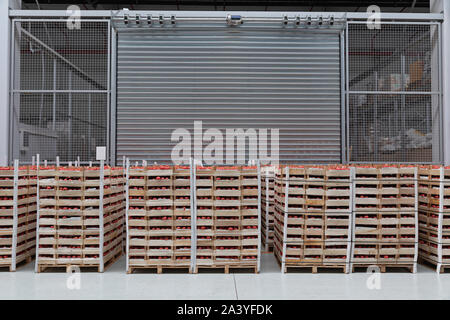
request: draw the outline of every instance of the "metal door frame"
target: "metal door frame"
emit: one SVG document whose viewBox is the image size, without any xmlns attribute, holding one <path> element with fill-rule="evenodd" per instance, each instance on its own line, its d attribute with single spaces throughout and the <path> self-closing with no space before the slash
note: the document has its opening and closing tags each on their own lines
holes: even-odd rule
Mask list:
<svg viewBox="0 0 450 320">
<path fill-rule="evenodd" d="M 346 67 L 345 62 L 345 47 L 346 21 L 347 23 L 346 13 L 338 13 L 337 19 L 342 19 L 342 27 L 333 29 L 321 29 L 298 27 L 294 28 L 299 32 L 318 33 L 327 33 L 332 34 L 338 37 L 339 45 L 340 91 L 340 162 L 347 163 L 346 153 L 347 147 L 345 143 L 347 139 L 347 133 L 345 129 L 347 119 L 346 115 L 345 92 Z M 111 66 L 114 77 L 112 77 L 111 89 L 112 99 L 116 105 L 112 104 L 112 113 L 114 116 L 111 128 L 115 128 L 111 133 L 111 138 L 110 159 L 113 164 L 118 162 L 116 145 L 117 137 L 116 125 L 117 121 L 116 115 L 117 107 L 117 73 L 118 49 L 117 47 L 119 34 L 131 31 L 151 32 L 153 30 L 159 30 L 159 27 L 151 27 L 147 28 L 143 27 L 117 28 L 113 19 L 119 17 L 118 13 L 112 17 L 112 53 L 114 56 Z M 245 14 L 252 14 L 250 22 L 268 21 L 272 23 L 279 23 L 279 28 L 283 28 L 283 17 L 287 16 L 290 24 L 294 23 L 296 17 L 300 15 L 305 16 L 330 16 L 334 13 L 322 13 L 314 12 L 305 14 L 301 13 L 291 12 L 287 14 L 280 12 L 267 12 L 263 15 L 259 12 L 245 12 Z M 219 27 L 227 27 L 226 20 L 222 16 L 226 17 L 226 12 L 218 12 L 214 12 L 216 17 L 204 18 L 184 17 L 181 21 L 196 22 L 201 22 L 195 27 L 202 28 L 207 28 L 209 22 L 221 23 Z M 168 17 L 181 14 L 180 12 L 161 12 L 161 16 Z M 134 14 L 148 14 L 148 11 L 130 11 L 130 17 Z M 253 28 L 270 29 L 275 28 L 271 25 L 267 27 L 256 26 Z M 203 16 L 208 16 L 212 12 L 202 12 Z M 190 28 L 184 25 L 179 28 Z M 221 16 L 217 18 L 217 13 Z M 156 17 L 152 16 L 153 20 Z"/>
</svg>

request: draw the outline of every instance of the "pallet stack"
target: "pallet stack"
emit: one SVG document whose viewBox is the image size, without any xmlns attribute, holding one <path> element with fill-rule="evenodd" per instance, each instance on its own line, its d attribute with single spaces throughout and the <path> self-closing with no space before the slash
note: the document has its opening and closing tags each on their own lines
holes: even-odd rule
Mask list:
<svg viewBox="0 0 450 320">
<path fill-rule="evenodd" d="M 100 170 L 96 168 L 90 173 L 92 180 L 98 181 L 99 185 L 100 195 L 99 199 L 100 209 L 103 207 L 103 233 L 100 233 L 101 240 L 103 237 L 103 265 L 108 266 L 119 258 L 123 252 L 123 241 L 125 232 L 124 228 L 125 216 L 125 189 L 126 181 L 124 169 L 123 167 L 112 167 L 106 169 L 105 181 L 104 185 L 103 206 L 101 199 L 101 181 L 97 179 L 100 173 Z M 90 168 L 86 168 L 84 173 L 91 171 Z M 93 211 L 97 209 L 96 207 L 92 207 Z M 92 217 L 90 219 L 96 219 L 96 216 Z M 95 185 L 95 189 L 99 186 Z M 109 180 L 107 179 L 109 173 Z"/>
<path fill-rule="evenodd" d="M 200 269 L 211 268 L 219 268 L 228 273 L 231 268 L 250 268 L 256 272 L 259 272 L 259 214 L 260 210 L 259 203 L 259 180 L 257 167 L 197 167 L 195 176 L 196 196 L 196 230 L 195 234 L 196 244 L 196 260 L 195 273 Z"/>
<path fill-rule="evenodd" d="M 195 249 L 196 265 L 202 267 L 214 265 L 214 249 L 216 244 L 220 246 L 220 238 L 215 240 L 214 233 L 215 220 L 214 199 L 214 167 L 197 167 L 196 170 L 195 182 L 196 210 L 196 227 L 193 235 L 195 238 Z M 197 267 L 194 270 L 198 271 Z"/>
<path fill-rule="evenodd" d="M 241 185 L 242 189 L 241 202 L 241 265 L 253 267 L 255 268 L 255 273 L 259 271 L 260 258 L 261 228 L 260 222 L 261 210 L 261 202 L 260 195 L 261 191 L 259 170 L 257 166 L 243 166 L 241 169 Z"/>
<path fill-rule="evenodd" d="M 40 272 L 52 267 L 63 267 L 69 272 L 73 266 L 82 267 L 93 267 L 102 272 L 122 254 L 123 228 L 125 209 L 125 183 L 123 168 L 104 167 L 38 167 L 38 185 L 39 189 L 38 206 L 38 232 L 37 236 L 38 252 L 35 271 Z"/>
<path fill-rule="evenodd" d="M 191 202 L 191 190 L 190 167 L 182 166 L 173 167 L 161 165 L 162 166 L 138 167 L 131 167 L 128 171 L 128 202 L 127 206 L 128 228 L 128 273 L 132 273 L 135 269 L 142 268 L 148 269 L 156 268 L 158 273 L 167 268 L 186 268 L 191 271 Z"/>
<path fill-rule="evenodd" d="M 15 271 L 17 266 L 30 262 L 35 253 L 36 212 L 36 171 L 34 167 L 19 167 L 17 160 L 14 167 L 0 167 L 0 267 L 6 267 L 11 271 Z"/>
<path fill-rule="evenodd" d="M 308 268 L 314 273 L 320 268 L 333 268 L 348 272 L 350 258 L 352 217 L 351 213 L 352 171 L 349 167 L 331 166 L 312 167 L 298 166 L 280 166 L 276 172 L 275 192 L 274 253 L 284 273 L 293 268 Z"/>
<path fill-rule="evenodd" d="M 420 259 L 435 266 L 438 273 L 444 272 L 445 270 L 450 268 L 450 168 L 438 166 L 424 166 L 419 168 L 419 255 Z"/>
<path fill-rule="evenodd" d="M 173 181 L 174 197 L 174 219 L 175 223 L 174 238 L 174 256 L 176 265 L 182 267 L 189 267 L 192 272 L 191 247 L 193 224 L 191 209 L 191 171 L 189 166 L 175 166 L 174 169 Z"/>
<path fill-rule="evenodd" d="M 353 213 L 354 217 L 352 259 L 352 269 L 359 267 L 377 266 L 382 273 L 389 267 L 397 267 L 408 268 L 411 272 L 415 272 L 417 267 L 418 237 L 417 174 L 417 167 L 411 166 L 384 165 L 386 166 L 359 166 L 355 167 Z"/>
<path fill-rule="evenodd" d="M 273 250 L 274 226 L 274 186 L 275 172 L 273 167 L 263 167 L 261 177 L 261 232 L 262 244 L 266 251 Z"/>
</svg>

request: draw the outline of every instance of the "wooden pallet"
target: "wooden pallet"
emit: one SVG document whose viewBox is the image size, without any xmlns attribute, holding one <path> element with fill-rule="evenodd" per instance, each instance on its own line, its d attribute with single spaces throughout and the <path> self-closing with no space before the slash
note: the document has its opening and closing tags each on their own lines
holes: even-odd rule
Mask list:
<svg viewBox="0 0 450 320">
<path fill-rule="evenodd" d="M 168 273 L 187 273 L 191 274 L 192 272 L 191 268 L 188 266 L 179 266 L 159 265 L 155 265 L 151 266 L 149 265 L 147 266 L 130 266 L 127 271 L 127 274 L 131 274 L 138 270 L 141 271 L 145 271 L 142 273 L 155 273 L 159 274 Z"/>
<path fill-rule="evenodd" d="M 312 274 L 329 272 L 336 273 L 344 273 L 344 274 L 348 273 L 349 269 L 347 265 L 296 265 L 285 265 L 285 269 L 284 273 L 290 273 L 290 271 L 293 273 L 299 273 L 300 269 L 303 273 L 305 271 L 308 273 L 314 273 Z"/>
<path fill-rule="evenodd" d="M 284 273 L 289 273 L 290 270 L 294 273 L 299 273 L 299 271 L 308 273 L 312 273 L 314 274 L 324 272 L 324 271 L 336 273 L 348 273 L 349 269 L 348 264 L 310 264 L 306 263 L 302 264 L 289 264 L 287 263 L 284 270 L 281 271 Z M 275 253 L 276 260 L 281 269 L 282 267 L 282 263 L 280 260 L 279 256 Z"/>
<path fill-rule="evenodd" d="M 245 273 L 253 273 L 257 274 L 258 273 L 258 269 L 256 265 L 255 266 L 245 265 L 213 265 L 211 266 L 196 266 L 194 270 L 194 273 L 198 274 L 199 273 L 207 273 L 216 272 L 228 274 L 231 273 L 239 273 L 243 271 L 248 271 Z"/>
<path fill-rule="evenodd" d="M 39 264 L 37 269 L 37 273 L 48 272 L 63 272 L 70 273 L 72 272 L 72 268 L 79 268 L 80 271 L 85 272 L 100 272 L 100 266 L 94 265 L 68 265 L 70 264 L 64 265 L 55 265 Z"/>
<path fill-rule="evenodd" d="M 369 267 L 373 266 L 377 266 L 378 267 L 380 272 L 383 273 L 389 272 L 391 270 L 397 270 L 395 271 L 403 270 L 407 270 L 412 273 L 415 273 L 415 270 L 417 266 L 417 263 L 407 264 L 384 264 L 380 265 L 375 263 L 371 264 L 361 264 L 353 263 L 355 264 L 351 264 L 351 271 L 354 272 L 367 272 L 368 268 Z"/>
<path fill-rule="evenodd" d="M 418 262 L 421 264 L 434 269 L 437 273 L 446 273 L 450 272 L 450 264 L 441 264 L 438 270 L 438 265 L 436 262 L 429 259 L 427 259 L 423 257 L 419 257 Z"/>
<path fill-rule="evenodd" d="M 79 268 L 83 272 L 101 272 L 101 269 L 99 265 L 81 265 L 75 264 L 77 265 L 69 264 L 38 264 L 37 273 L 46 272 L 44 271 L 55 272 L 59 272 L 63 271 L 64 272 L 71 273 L 73 267 Z M 118 253 L 111 258 L 111 259 L 104 263 L 103 272 L 107 270 L 111 265 L 119 259 L 123 252 L 118 252 Z"/>
</svg>

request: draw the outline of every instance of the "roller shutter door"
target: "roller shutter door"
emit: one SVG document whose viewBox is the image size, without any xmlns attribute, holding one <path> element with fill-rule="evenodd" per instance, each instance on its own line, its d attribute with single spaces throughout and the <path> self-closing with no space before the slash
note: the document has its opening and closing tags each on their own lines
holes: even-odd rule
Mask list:
<svg viewBox="0 0 450 320">
<path fill-rule="evenodd" d="M 332 163 L 341 161 L 340 33 L 311 32 L 280 28 L 276 29 L 261 28 L 241 29 L 223 27 L 214 29 L 164 28 L 142 31 L 119 32 L 117 44 L 117 120 L 116 152 L 117 159 L 126 156 L 136 160 L 144 159 L 163 163 L 171 161 L 171 151 L 176 142 L 171 142 L 171 134 L 175 128 L 184 128 L 193 133 L 194 121 L 203 121 L 203 130 L 214 127 L 224 131 L 228 128 L 280 128 L 279 158 L 281 162 L 310 163 Z"/>
</svg>

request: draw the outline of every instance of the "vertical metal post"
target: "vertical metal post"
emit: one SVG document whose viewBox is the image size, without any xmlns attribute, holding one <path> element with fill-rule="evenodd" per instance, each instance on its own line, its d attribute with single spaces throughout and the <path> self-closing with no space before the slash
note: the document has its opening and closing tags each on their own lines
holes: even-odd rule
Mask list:
<svg viewBox="0 0 450 320">
<path fill-rule="evenodd" d="M 373 107 L 374 115 L 374 143 L 373 141 L 374 154 L 377 158 L 378 156 L 378 97 L 375 93 L 374 98 L 374 103 Z M 375 89 L 375 91 L 378 91 L 378 73 L 376 70 L 374 73 Z M 377 161 L 379 160 L 378 158 Z"/>
<path fill-rule="evenodd" d="M 0 152 L 0 161 L 7 165 L 7 163 L 13 163 L 13 159 L 20 159 L 20 149 L 18 143 L 11 143 L 11 141 L 20 141 L 20 119 L 22 94 L 9 90 L 9 103 L 10 109 L 5 108 L 7 113 L 3 116 L 6 120 L 9 112 L 9 126 L 5 121 L 0 127 L 5 127 L 4 135 L 0 141 L 0 146 L 6 145 L 3 149 L 4 152 Z M 10 82 L 3 86 L 6 90 L 10 89 L 21 89 L 21 83 L 20 70 L 21 68 L 21 58 L 22 54 L 20 48 L 20 44 L 22 40 L 22 23 L 17 20 L 21 19 L 13 19 L 11 25 L 10 52 L 9 60 Z M 7 96 L 8 92 L 4 92 L 1 96 Z M 3 65 L 8 65 L 8 57 L 6 57 L 6 63 Z M 7 128 L 9 127 L 9 140 L 8 139 Z M 8 2 L 6 1 L 1 2 L 6 2 L 6 7 L 8 7 Z M 9 145 L 9 152 L 6 152 L 8 147 Z M 10 6 L 13 1 L 9 1 Z M 6 40 L 4 44 L 8 43 Z"/>
<path fill-rule="evenodd" d="M 289 166 L 286 166 L 285 181 L 286 185 L 285 186 L 285 201 L 284 216 L 283 237 L 283 242 L 282 263 L 282 273 L 286 273 L 285 267 L 286 263 L 286 259 L 287 237 L 288 216 L 289 206 Z"/>
<path fill-rule="evenodd" d="M 59 167 L 60 165 L 60 159 L 58 155 L 56 158 L 56 167 Z"/>
<path fill-rule="evenodd" d="M 130 254 L 129 245 L 129 240 L 130 236 L 129 227 L 129 175 L 130 163 L 128 159 L 127 158 L 126 165 L 126 194 L 125 192 L 126 198 L 126 217 L 125 215 L 126 221 L 126 267 L 127 273 L 129 270 L 129 263 L 130 257 L 129 252 Z"/>
<path fill-rule="evenodd" d="M 261 161 L 257 160 L 257 168 L 258 188 L 258 250 L 257 271 L 260 272 L 261 260 L 261 167 L 260 162 Z"/>
<path fill-rule="evenodd" d="M 0 36 L 2 44 L 0 51 L 0 59 L 4 71 L 1 75 L 0 80 L 0 95 L 1 99 L 0 118 L 0 126 L 1 130 L 0 137 L 0 165 L 5 166 L 9 164 L 15 157 L 14 152 L 20 152 L 13 149 L 17 149 L 16 144 L 12 143 L 17 136 L 18 131 L 16 114 L 15 101 L 16 94 L 19 98 L 21 94 L 13 93 L 13 89 L 21 88 L 18 85 L 20 81 L 20 75 L 15 72 L 16 66 L 16 60 L 20 66 L 20 59 L 16 59 L 20 55 L 18 36 L 15 31 L 18 23 L 15 19 L 11 19 L 8 15 L 11 3 L 10 1 L 2 1 L 0 4 L 0 28 L 1 32 Z"/>
<path fill-rule="evenodd" d="M 345 86 L 346 96 L 345 94 L 346 101 L 345 105 L 346 125 L 346 146 L 342 146 L 346 148 L 346 157 L 348 162 L 352 161 L 351 160 L 350 149 L 351 148 L 350 143 L 350 118 L 349 113 L 350 115 L 349 108 L 350 108 L 349 103 L 349 47 L 348 42 L 349 44 L 348 37 L 348 22 L 346 22 L 345 31 Z"/>
<path fill-rule="evenodd" d="M 12 237 L 11 260 L 11 271 L 16 271 L 17 248 L 17 244 L 18 222 L 18 183 L 19 175 L 18 177 L 19 167 L 19 160 L 15 159 L 14 162 L 14 169 L 13 202 L 13 232 Z"/>
<path fill-rule="evenodd" d="M 104 160 L 100 160 L 100 189 L 99 216 L 99 221 L 100 225 L 99 232 L 100 230 L 99 239 L 99 254 L 100 268 L 100 272 L 104 272 L 104 251 L 103 253 L 104 247 L 104 208 L 103 204 L 104 200 Z"/>
<path fill-rule="evenodd" d="M 352 243 L 350 255 L 350 264 L 349 273 L 352 273 L 353 269 L 353 254 L 355 250 L 355 242 L 356 238 L 355 235 L 356 223 L 355 225 L 356 217 L 356 200 L 355 202 L 356 196 L 356 170 L 353 166 L 352 179 L 351 187 L 352 185 L 351 196 L 351 206 L 352 210 L 351 217 L 352 219 L 351 224 L 352 232 L 351 230 L 352 238 Z"/>
<path fill-rule="evenodd" d="M 90 92 L 88 95 L 88 140 L 87 138 L 88 159 L 91 159 L 91 152 L 92 146 L 91 147 L 92 128 L 92 113 L 91 108 L 92 110 L 92 97 Z"/>
<path fill-rule="evenodd" d="M 73 93 L 69 92 L 68 101 L 68 159 L 72 159 L 72 94 Z M 72 71 L 70 70 L 69 69 L 68 76 L 69 90 L 72 90 Z"/>
<path fill-rule="evenodd" d="M 349 200 L 350 204 L 349 221 L 348 234 L 347 241 L 349 241 L 347 248 L 347 257 L 346 261 L 347 267 L 347 273 L 352 273 L 352 256 L 354 249 L 355 242 L 354 235 L 354 227 L 355 229 L 354 221 L 356 220 L 354 216 L 355 212 L 354 208 L 355 190 L 355 167 L 350 167 L 350 198 Z"/>
<path fill-rule="evenodd" d="M 107 68 L 107 101 L 106 105 L 107 109 L 107 134 L 106 138 L 107 142 L 107 159 L 108 163 L 111 163 L 111 154 L 110 156 L 111 148 L 111 143 L 110 139 L 111 135 L 111 107 L 110 103 L 111 99 L 110 95 L 111 79 L 110 77 L 111 73 L 110 68 L 111 70 L 111 22 L 109 21 L 107 22 L 108 28 L 108 32 L 107 36 L 108 42 Z"/>
<path fill-rule="evenodd" d="M 266 191 L 265 202 L 266 206 L 265 215 L 266 235 L 265 240 L 265 250 L 269 252 L 269 239 L 270 239 L 269 235 L 270 227 L 269 229 L 270 218 L 269 214 L 270 210 L 270 206 L 269 197 L 270 199 L 269 190 L 270 190 L 269 185 L 269 178 L 268 171 L 266 171 L 265 184 Z"/>
<path fill-rule="evenodd" d="M 441 121 L 436 121 L 438 124 L 438 137 L 440 142 L 439 149 L 439 154 L 438 159 L 440 163 L 444 162 L 446 165 L 449 164 L 450 159 L 446 158 L 444 143 L 447 142 L 448 137 L 444 133 L 444 123 L 446 122 L 444 112 L 443 110 L 444 106 L 444 89 L 444 79 L 443 70 L 447 70 L 447 62 L 444 67 L 443 54 L 443 43 L 442 45 L 443 37 L 442 24 L 438 24 L 439 35 L 438 46 L 438 57 L 439 65 L 438 70 L 439 101 L 438 114 Z M 447 17 L 444 22 L 447 26 L 447 30 L 449 22 Z M 448 10 L 447 8 L 443 11 L 448 15 Z M 448 2 L 442 1 L 445 3 L 448 5 Z M 445 49 L 448 50 L 448 44 Z M 446 55 L 446 60 L 448 59 L 448 55 Z M 448 95 L 448 93 L 445 94 Z"/>
<path fill-rule="evenodd" d="M 39 231 L 40 221 L 40 186 L 39 182 L 40 160 L 40 156 L 38 153 L 36 156 L 36 175 L 37 173 L 36 182 L 37 187 L 36 196 L 37 207 L 36 228 L 36 243 L 35 264 L 35 272 L 39 272 L 39 245 L 40 235 Z"/>
<path fill-rule="evenodd" d="M 125 219 L 127 218 L 126 209 L 126 207 L 124 208 L 125 212 L 122 217 L 123 217 L 124 221 L 122 221 L 122 230 L 121 249 L 121 254 L 127 254 L 127 236 L 128 236 Z M 127 192 L 128 188 L 127 183 L 126 162 L 125 164 L 125 160 L 122 167 L 122 181 L 126 181 L 122 183 L 123 190 L 122 191 L 123 196 L 127 198 L 125 200 L 125 204 L 126 206 L 126 201 L 128 201 Z M 124 236 L 125 238 L 125 244 L 124 241 Z"/>
<path fill-rule="evenodd" d="M 117 50 L 117 31 L 113 28 L 109 27 L 111 34 L 110 39 L 110 52 L 109 56 L 111 57 L 109 81 L 109 86 L 110 94 L 109 92 L 110 100 L 109 105 L 110 113 L 110 117 L 109 124 L 110 122 L 109 136 L 108 140 L 110 143 L 109 149 L 113 164 L 116 162 L 116 103 L 116 92 L 117 74 L 116 76 L 117 60 L 116 62 L 117 56 L 116 52 Z"/>
<path fill-rule="evenodd" d="M 196 228 L 197 224 L 196 211 L 196 189 L 195 168 L 192 157 L 190 159 L 190 203 L 191 225 L 191 273 L 195 273 L 196 259 Z"/>
<path fill-rule="evenodd" d="M 439 275 L 442 263 L 442 236 L 443 218 L 443 214 L 444 194 L 445 196 L 444 189 L 444 168 L 442 165 L 440 168 L 439 190 L 439 203 L 438 224 L 438 261 L 436 270 Z"/>
<path fill-rule="evenodd" d="M 53 59 L 53 97 L 52 116 L 52 128 L 53 132 L 55 130 L 56 116 L 56 80 L 56 74 L 57 66 L 56 59 Z"/>
<path fill-rule="evenodd" d="M 418 169 L 416 166 L 414 169 L 414 187 L 415 193 L 414 191 L 415 213 L 415 245 L 414 262 L 413 273 L 417 273 L 418 250 L 419 236 L 419 227 L 418 206 Z"/>
<path fill-rule="evenodd" d="M 345 92 L 346 88 L 345 83 L 345 67 L 346 69 L 345 60 L 345 30 L 343 29 L 340 33 L 340 66 L 341 76 L 340 83 L 341 105 L 341 159 L 342 163 L 348 163 L 349 160 L 347 156 L 347 147 L 346 142 L 347 138 L 346 137 L 348 133 L 346 130 L 346 122 L 348 122 L 348 118 L 346 118 L 346 105 Z"/>
</svg>

